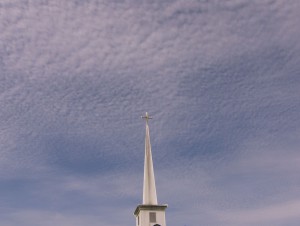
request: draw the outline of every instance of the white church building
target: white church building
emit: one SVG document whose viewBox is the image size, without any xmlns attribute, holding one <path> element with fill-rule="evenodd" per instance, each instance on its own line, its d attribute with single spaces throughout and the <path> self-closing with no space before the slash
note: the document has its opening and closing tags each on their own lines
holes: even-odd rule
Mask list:
<svg viewBox="0 0 300 226">
<path fill-rule="evenodd" d="M 149 127 L 148 122 L 150 118 L 146 111 L 146 115 L 141 118 L 145 118 L 146 124 L 145 147 L 144 173 L 143 192 L 143 204 L 137 206 L 134 212 L 134 215 L 136 219 L 136 226 L 166 226 L 165 209 L 166 211 L 167 205 L 159 205 L 157 201 L 156 189 L 154 173 L 152 156 L 150 138 Z"/>
</svg>

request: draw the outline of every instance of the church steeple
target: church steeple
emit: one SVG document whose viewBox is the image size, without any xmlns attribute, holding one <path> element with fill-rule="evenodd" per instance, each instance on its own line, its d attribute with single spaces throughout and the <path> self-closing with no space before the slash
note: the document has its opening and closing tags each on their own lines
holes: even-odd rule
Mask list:
<svg viewBox="0 0 300 226">
<path fill-rule="evenodd" d="M 144 171 L 143 195 L 143 204 L 137 206 L 134 212 L 136 219 L 136 226 L 166 226 L 165 211 L 168 205 L 160 205 L 157 203 L 157 199 L 155 181 L 154 173 L 152 156 L 150 138 L 149 127 L 148 122 L 150 118 L 146 111 L 146 115 L 141 117 L 146 120 L 145 148 Z"/>
<path fill-rule="evenodd" d="M 144 118 L 146 122 L 145 148 L 144 171 L 144 175 L 143 194 L 143 204 L 146 205 L 157 205 L 157 199 L 155 181 L 154 173 L 152 156 L 149 129 L 148 120 L 151 119 L 146 111 L 146 115 L 141 118 Z"/>
</svg>

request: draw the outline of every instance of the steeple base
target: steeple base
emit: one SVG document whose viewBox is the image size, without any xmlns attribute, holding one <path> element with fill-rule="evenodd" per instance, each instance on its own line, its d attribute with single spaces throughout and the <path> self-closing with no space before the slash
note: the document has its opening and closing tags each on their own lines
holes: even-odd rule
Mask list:
<svg viewBox="0 0 300 226">
<path fill-rule="evenodd" d="M 136 226 L 166 226 L 165 209 L 166 211 L 167 205 L 140 205 L 135 209 L 134 214 L 136 218 Z"/>
</svg>

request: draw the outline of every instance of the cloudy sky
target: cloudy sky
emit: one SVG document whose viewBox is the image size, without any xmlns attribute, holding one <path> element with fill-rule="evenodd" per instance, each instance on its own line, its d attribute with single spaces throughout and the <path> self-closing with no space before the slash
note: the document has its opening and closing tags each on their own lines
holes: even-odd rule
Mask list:
<svg viewBox="0 0 300 226">
<path fill-rule="evenodd" d="M 135 225 L 133 211 L 142 201 L 143 164 L 145 124 L 139 117 L 147 111 L 155 118 L 149 123 L 159 204 L 167 203 L 167 226 L 299 226 L 300 216 L 300 51 L 299 0 L 144 0 L 0 0 L 0 226 L 108 226 Z"/>
</svg>

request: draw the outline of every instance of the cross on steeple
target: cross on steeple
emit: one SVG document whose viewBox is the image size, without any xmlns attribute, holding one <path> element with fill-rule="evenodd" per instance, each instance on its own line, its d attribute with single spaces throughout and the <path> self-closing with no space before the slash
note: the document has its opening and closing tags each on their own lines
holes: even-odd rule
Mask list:
<svg viewBox="0 0 300 226">
<path fill-rule="evenodd" d="M 141 116 L 141 118 L 146 120 L 146 121 L 148 124 L 148 120 L 153 118 L 149 116 L 148 111 L 147 113 L 146 111 L 145 116 Z"/>
</svg>

